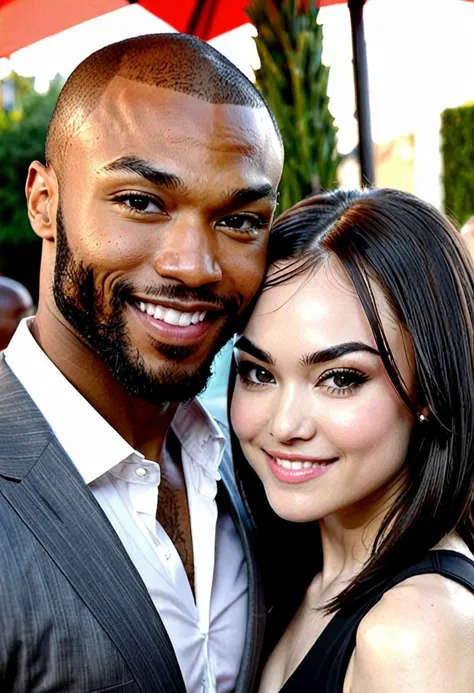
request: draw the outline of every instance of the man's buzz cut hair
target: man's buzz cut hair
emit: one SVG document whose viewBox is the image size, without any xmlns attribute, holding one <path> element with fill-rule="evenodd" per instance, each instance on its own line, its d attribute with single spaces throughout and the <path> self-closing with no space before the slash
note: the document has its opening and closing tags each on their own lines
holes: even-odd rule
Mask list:
<svg viewBox="0 0 474 693">
<path fill-rule="evenodd" d="M 274 116 L 262 94 L 242 72 L 223 55 L 207 43 L 191 35 L 176 33 L 146 35 L 124 40 L 107 46 L 95 52 L 85 59 L 72 73 L 61 90 L 48 130 L 46 142 L 46 161 L 53 166 L 61 161 L 69 141 L 96 108 L 113 77 L 119 76 L 148 85 L 165 88 L 184 93 L 213 104 L 231 104 L 254 108 L 265 108 L 269 114 L 281 145 L 282 141 L 280 132 Z"/>
</svg>

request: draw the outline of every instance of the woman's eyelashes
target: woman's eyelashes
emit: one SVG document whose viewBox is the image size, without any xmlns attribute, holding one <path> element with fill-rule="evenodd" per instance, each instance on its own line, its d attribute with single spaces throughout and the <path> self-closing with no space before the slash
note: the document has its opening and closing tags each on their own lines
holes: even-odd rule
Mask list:
<svg viewBox="0 0 474 693">
<path fill-rule="evenodd" d="M 322 373 L 317 380 L 314 387 L 322 389 L 328 394 L 334 396 L 347 396 L 354 393 L 357 390 L 369 379 L 368 375 L 358 369 L 346 367 L 341 367 L 328 370 Z M 248 360 L 241 360 L 236 363 L 237 372 L 241 383 L 249 389 L 254 389 L 270 386 L 276 384 L 275 376 L 266 368 Z"/>
<path fill-rule="evenodd" d="M 336 368 L 325 372 L 321 375 L 316 384 L 316 387 L 324 386 L 329 394 L 339 396 L 343 396 L 351 394 L 362 386 L 368 379 L 368 375 L 357 369 L 351 368 Z"/>
</svg>

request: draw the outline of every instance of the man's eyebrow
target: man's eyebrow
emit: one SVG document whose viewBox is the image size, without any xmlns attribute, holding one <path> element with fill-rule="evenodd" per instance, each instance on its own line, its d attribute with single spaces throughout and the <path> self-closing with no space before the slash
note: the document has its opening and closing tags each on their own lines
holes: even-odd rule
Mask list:
<svg viewBox="0 0 474 693">
<path fill-rule="evenodd" d="M 234 348 L 249 354 L 261 361 L 270 365 L 275 365 L 274 361 L 269 353 L 262 350 L 254 344 L 251 340 L 244 336 L 240 336 L 234 344 Z"/>
<path fill-rule="evenodd" d="M 346 342 L 318 351 L 303 356 L 300 360 L 301 365 L 306 366 L 312 366 L 334 360 L 351 353 L 363 351 L 368 352 L 375 355 L 380 356 L 379 352 L 374 348 L 362 342 Z"/>
<path fill-rule="evenodd" d="M 273 187 L 270 183 L 263 183 L 263 184 L 235 190 L 230 192 L 226 200 L 226 204 L 242 206 L 263 199 L 268 199 L 273 202 L 276 201 L 277 194 Z"/>
<path fill-rule="evenodd" d="M 183 180 L 174 174 L 158 169 L 150 162 L 135 156 L 123 156 L 102 167 L 99 171 L 108 173 L 123 172 L 133 173 L 149 181 L 154 184 L 170 189 L 185 189 L 186 187 Z"/>
</svg>

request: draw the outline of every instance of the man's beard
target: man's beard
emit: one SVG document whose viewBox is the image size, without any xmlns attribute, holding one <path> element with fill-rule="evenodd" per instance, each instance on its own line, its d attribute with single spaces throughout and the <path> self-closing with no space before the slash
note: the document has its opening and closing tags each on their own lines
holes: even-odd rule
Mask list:
<svg viewBox="0 0 474 693">
<path fill-rule="evenodd" d="M 191 371 L 180 365 L 199 347 L 170 345 L 153 339 L 152 344 L 157 353 L 164 357 L 157 372 L 147 368 L 141 355 L 133 346 L 126 326 L 125 313 L 128 303 L 133 302 L 134 287 L 127 281 L 116 281 L 111 290 L 110 300 L 106 302 L 103 292 L 95 283 L 94 270 L 74 261 L 68 240 L 60 207 L 57 216 L 57 243 L 53 285 L 53 295 L 57 308 L 72 327 L 98 354 L 116 379 L 129 395 L 154 404 L 188 401 L 203 391 L 210 377 L 212 361 L 218 352 L 228 341 L 235 330 L 239 304 L 236 298 L 217 296 L 207 288 L 190 289 L 182 285 L 161 286 L 158 292 L 155 287 L 146 287 L 144 293 L 151 298 L 204 302 L 218 307 L 227 317 L 206 359 Z"/>
</svg>

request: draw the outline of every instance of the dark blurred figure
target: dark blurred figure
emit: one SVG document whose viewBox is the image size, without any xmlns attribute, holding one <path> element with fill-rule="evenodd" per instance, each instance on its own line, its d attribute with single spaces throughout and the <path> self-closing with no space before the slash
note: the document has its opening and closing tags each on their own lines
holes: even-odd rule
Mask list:
<svg viewBox="0 0 474 693">
<path fill-rule="evenodd" d="M 18 325 L 21 320 L 32 313 L 33 305 L 32 297 L 26 288 L 20 283 L 15 280 L 5 277 L 0 277 L 0 351 L 6 348 Z"/>
</svg>

